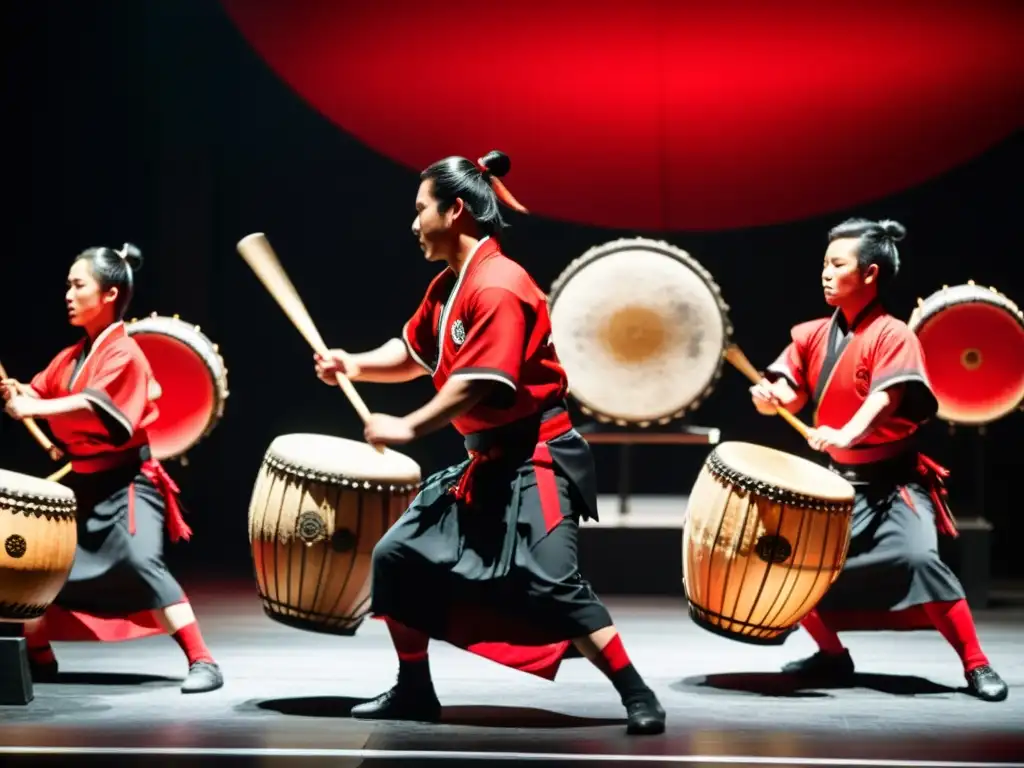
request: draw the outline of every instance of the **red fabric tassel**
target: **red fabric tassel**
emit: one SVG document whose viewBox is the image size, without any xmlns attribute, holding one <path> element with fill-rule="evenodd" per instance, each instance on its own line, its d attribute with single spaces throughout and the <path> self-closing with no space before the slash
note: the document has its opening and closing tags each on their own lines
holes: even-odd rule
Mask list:
<svg viewBox="0 0 1024 768">
<path fill-rule="evenodd" d="M 500 179 L 492 174 L 481 158 L 477 160 L 476 167 L 483 173 L 494 190 L 498 198 L 509 207 L 522 213 L 528 213 L 528 211 L 510 192 Z"/>
<path fill-rule="evenodd" d="M 937 526 L 940 533 L 956 538 L 958 534 L 954 518 L 947 502 L 948 494 L 943 482 L 950 474 L 949 470 L 941 466 L 925 455 L 919 453 L 917 471 L 924 479 L 924 483 L 929 490 L 930 497 L 936 509 L 937 517 Z"/>
<path fill-rule="evenodd" d="M 473 489 L 475 472 L 481 464 L 498 456 L 497 452 L 483 453 L 475 451 L 469 451 L 470 462 L 457 483 L 451 490 L 457 500 L 469 506 L 473 506 Z"/>
<path fill-rule="evenodd" d="M 178 487 L 159 461 L 150 458 L 141 466 L 141 471 L 160 492 L 165 501 L 166 509 L 166 522 L 170 539 L 174 542 L 182 539 L 189 540 L 192 534 L 192 530 L 185 522 L 177 498 L 180 491 Z"/>
<path fill-rule="evenodd" d="M 455 498 L 470 507 L 473 503 L 472 492 L 475 472 L 482 463 L 499 458 L 501 454 L 501 446 L 495 446 L 487 452 L 469 451 L 470 462 L 457 484 L 450 489 Z M 537 446 L 544 444 L 572 428 L 571 419 L 567 413 L 563 412 L 541 423 L 537 438 Z M 539 455 L 534 454 L 535 460 Z M 558 520 L 562 519 L 559 514 Z"/>
<path fill-rule="evenodd" d="M 135 509 L 135 483 L 133 483 L 129 486 L 128 493 L 128 528 L 130 536 L 134 536 L 136 532 Z"/>
</svg>

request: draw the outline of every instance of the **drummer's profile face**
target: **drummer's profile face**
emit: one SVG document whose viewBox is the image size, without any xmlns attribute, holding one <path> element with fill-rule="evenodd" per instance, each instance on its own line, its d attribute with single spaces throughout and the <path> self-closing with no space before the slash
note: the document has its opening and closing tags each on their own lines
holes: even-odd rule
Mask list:
<svg viewBox="0 0 1024 768">
<path fill-rule="evenodd" d="M 74 262 L 68 274 L 65 300 L 69 323 L 74 326 L 84 327 L 94 324 L 103 318 L 105 312 L 113 308 L 117 293 L 116 287 L 104 291 L 96 279 L 88 262 L 82 259 Z"/>
<path fill-rule="evenodd" d="M 826 302 L 832 306 L 840 306 L 854 298 L 859 299 L 865 290 L 870 290 L 871 279 L 866 279 L 866 274 L 861 271 L 858 261 L 859 238 L 839 238 L 830 243 L 824 258 L 822 277 L 822 286 Z"/>
<path fill-rule="evenodd" d="M 433 195 L 433 179 L 426 179 L 421 182 L 415 202 L 416 216 L 412 225 L 412 231 L 419 243 L 427 261 L 439 261 L 448 259 L 451 249 L 452 233 L 451 226 L 453 217 L 454 207 L 442 214 L 438 209 L 439 201 Z"/>
</svg>

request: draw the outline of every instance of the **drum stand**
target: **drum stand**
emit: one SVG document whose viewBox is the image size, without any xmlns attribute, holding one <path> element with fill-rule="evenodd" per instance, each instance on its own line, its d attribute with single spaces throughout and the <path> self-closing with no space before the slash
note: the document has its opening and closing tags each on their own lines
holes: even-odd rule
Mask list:
<svg viewBox="0 0 1024 768">
<path fill-rule="evenodd" d="M 625 428 L 593 421 L 579 424 L 577 430 L 591 445 L 612 444 L 619 446 L 619 479 L 617 492 L 620 516 L 628 514 L 629 510 L 632 446 L 637 445 L 716 445 L 720 440 L 720 429 L 681 424 L 671 424 L 665 427 L 637 428 Z"/>
<path fill-rule="evenodd" d="M 26 705 L 34 699 L 34 690 L 28 662 L 27 643 L 22 634 L 22 624 L 0 622 L 0 705 Z"/>
</svg>

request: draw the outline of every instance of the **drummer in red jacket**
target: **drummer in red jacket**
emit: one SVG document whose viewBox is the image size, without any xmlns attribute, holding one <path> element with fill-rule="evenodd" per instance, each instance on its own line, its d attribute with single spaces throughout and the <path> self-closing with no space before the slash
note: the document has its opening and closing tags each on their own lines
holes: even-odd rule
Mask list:
<svg viewBox="0 0 1024 768">
<path fill-rule="evenodd" d="M 766 379 L 751 389 L 755 406 L 761 413 L 774 414 L 778 404 L 795 413 L 812 401 L 816 423 L 807 440 L 812 448 L 828 453 L 834 470 L 853 483 L 857 492 L 848 557 L 840 576 L 802 625 L 821 647 L 812 657 L 784 666 L 784 672 L 820 679 L 850 679 L 854 670 L 853 660 L 836 633 L 842 630 L 887 630 L 938 629 L 960 657 L 970 693 L 984 700 L 1002 701 L 1009 690 L 983 653 L 961 583 L 938 555 L 938 533 L 956 536 L 955 524 L 946 505 L 942 479 L 949 473 L 917 450 L 918 427 L 936 413 L 938 404 L 930 386 L 920 342 L 906 324 L 887 313 L 881 302 L 886 288 L 899 271 L 897 244 L 906 232 L 896 221 L 850 219 L 831 230 L 821 276 L 825 301 L 836 310 L 831 316 L 794 326 L 791 343 L 766 373 Z"/>
</svg>

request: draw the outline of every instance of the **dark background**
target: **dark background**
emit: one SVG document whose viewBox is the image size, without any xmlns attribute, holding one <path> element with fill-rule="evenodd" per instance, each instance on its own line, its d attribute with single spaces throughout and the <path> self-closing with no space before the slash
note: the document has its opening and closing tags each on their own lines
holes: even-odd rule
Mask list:
<svg viewBox="0 0 1024 768">
<path fill-rule="evenodd" d="M 328 344 L 362 351 L 396 335 L 437 268 L 424 262 L 409 233 L 418 174 L 369 150 L 308 107 L 262 63 L 214 1 L 3 3 L 7 245 L 1 258 L 0 359 L 12 376 L 26 381 L 76 336 L 61 307 L 66 271 L 74 255 L 87 246 L 137 243 L 147 257 L 129 316 L 180 314 L 217 342 L 228 366 L 231 392 L 223 422 L 189 454 L 189 466 L 168 466 L 180 485 L 196 536 L 190 544 L 172 548 L 171 563 L 245 573 L 249 566 L 246 520 L 249 497 L 264 450 L 276 435 L 304 430 L 360 439 L 359 419 L 342 395 L 313 378 L 311 351 L 234 250 L 236 241 L 253 230 L 267 232 Z M 686 249 L 712 273 L 730 306 L 737 339 L 755 365 L 767 366 L 786 342 L 790 325 L 825 313 L 819 289 L 819 267 L 828 228 L 849 215 L 898 219 L 908 227 L 902 278 L 890 302 L 893 314 L 908 319 L 917 297 L 972 278 L 1024 302 L 1020 263 L 1021 178 L 1024 147 L 1020 133 L 956 169 L 900 194 L 821 217 L 771 227 L 695 234 L 618 231 L 516 216 L 505 246 L 546 288 L 574 257 L 592 246 L 625 235 L 660 237 Z M 988 427 L 985 441 L 986 517 L 996 525 L 995 575 L 1024 577 L 1024 561 L 1015 556 L 1023 534 L 1017 480 L 1024 475 L 1020 413 Z M 689 421 L 722 429 L 724 439 L 745 439 L 809 454 L 789 426 L 753 412 L 742 376 L 728 368 L 715 392 Z M 955 471 L 950 486 L 960 516 L 975 514 L 977 431 L 929 424 L 930 455 Z M 687 493 L 706 452 L 703 448 L 638 448 L 633 477 L 638 493 Z M 44 476 L 55 468 L 20 425 L 0 417 L 0 467 Z M 370 409 L 402 414 L 432 395 L 428 379 L 400 386 L 360 385 Z M 458 458 L 462 440 L 451 429 L 404 448 L 427 473 Z M 613 493 L 617 479 L 614 447 L 596 447 L 602 493 Z"/>
</svg>

